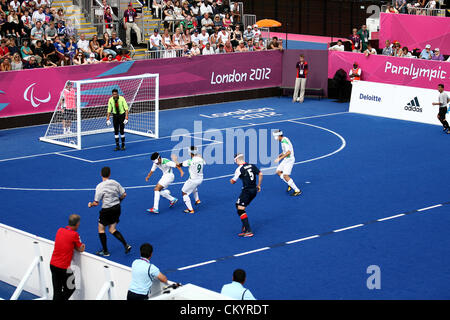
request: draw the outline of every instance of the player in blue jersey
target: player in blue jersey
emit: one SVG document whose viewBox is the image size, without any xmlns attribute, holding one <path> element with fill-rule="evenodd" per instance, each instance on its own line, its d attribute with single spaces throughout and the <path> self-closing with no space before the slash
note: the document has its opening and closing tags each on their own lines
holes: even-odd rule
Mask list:
<svg viewBox="0 0 450 320">
<path fill-rule="evenodd" d="M 239 177 L 242 181 L 243 185 L 241 193 L 236 203 L 237 212 L 241 220 L 243 226 L 240 234 L 239 232 L 239 236 L 246 237 L 251 237 L 254 235 L 250 227 L 247 214 L 246 212 L 246 208 L 261 190 L 261 186 L 263 175 L 260 171 L 255 165 L 246 163 L 242 154 L 237 154 L 234 159 L 234 160 L 238 167 L 235 171 L 233 178 L 229 182 L 234 185 Z M 256 176 L 258 176 L 258 183 L 256 183 Z"/>
</svg>

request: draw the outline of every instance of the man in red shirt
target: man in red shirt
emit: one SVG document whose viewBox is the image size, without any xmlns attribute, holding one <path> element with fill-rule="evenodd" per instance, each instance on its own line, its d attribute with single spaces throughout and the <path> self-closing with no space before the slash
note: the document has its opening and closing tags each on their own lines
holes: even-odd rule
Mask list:
<svg viewBox="0 0 450 320">
<path fill-rule="evenodd" d="M 80 224 L 80 215 L 72 214 L 69 218 L 68 226 L 64 228 L 60 228 L 57 232 L 55 240 L 54 249 L 50 263 L 50 269 L 52 274 L 53 292 L 53 300 L 68 300 L 75 290 L 74 286 L 69 289 L 68 279 L 74 275 L 69 268 L 72 260 L 74 249 L 82 253 L 85 249 L 85 244 L 81 243 L 80 237 L 77 231 Z"/>
</svg>

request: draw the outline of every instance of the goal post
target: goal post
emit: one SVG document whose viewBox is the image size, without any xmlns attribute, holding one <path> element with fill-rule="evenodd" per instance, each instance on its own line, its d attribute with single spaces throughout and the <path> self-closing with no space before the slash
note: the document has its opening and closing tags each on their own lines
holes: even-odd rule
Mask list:
<svg viewBox="0 0 450 320">
<path fill-rule="evenodd" d="M 45 135 L 39 139 L 42 141 L 78 149 L 82 148 L 82 136 L 110 132 L 114 131 L 113 126 L 107 124 L 106 119 L 109 99 L 112 95 L 112 90 L 117 89 L 120 96 L 124 97 L 128 105 L 128 122 L 125 126 L 125 132 L 155 138 L 159 138 L 159 74 L 143 74 L 141 75 L 100 79 L 73 81 L 67 81 L 61 93 L 50 123 L 47 128 Z"/>
</svg>

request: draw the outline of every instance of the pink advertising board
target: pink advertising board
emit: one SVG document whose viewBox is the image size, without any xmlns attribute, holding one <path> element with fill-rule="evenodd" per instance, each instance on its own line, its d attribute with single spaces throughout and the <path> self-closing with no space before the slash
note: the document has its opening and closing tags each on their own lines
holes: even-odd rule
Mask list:
<svg viewBox="0 0 450 320">
<path fill-rule="evenodd" d="M 398 40 L 403 48 L 404 45 L 410 50 L 417 48 L 424 49 L 427 44 L 431 45 L 432 49 L 439 48 L 441 53 L 446 55 L 450 55 L 450 19 L 446 17 L 429 16 L 419 15 L 398 14 L 380 13 L 380 21 L 379 44 L 382 49 L 386 40 L 394 41 Z"/>
<path fill-rule="evenodd" d="M 4 72 L 0 73 L 0 117 L 5 117 L 54 111 L 62 89 L 67 80 L 81 80 L 128 76 L 146 73 L 160 73 L 160 99 L 233 91 L 282 86 L 282 51 L 272 51 L 245 53 L 239 53 L 204 56 L 198 56 L 190 58 L 177 58 L 108 63 L 80 66 L 73 66 Z"/>
<path fill-rule="evenodd" d="M 374 55 L 366 56 L 360 53 L 331 51 L 328 54 L 328 78 L 333 78 L 337 70 L 342 69 L 348 73 L 352 67 L 354 62 L 357 62 L 362 72 L 362 80 L 390 84 L 401 85 L 422 88 L 435 89 L 439 83 L 448 84 L 450 79 L 450 62 L 430 61 L 411 58 L 392 57 L 380 55 Z"/>
</svg>

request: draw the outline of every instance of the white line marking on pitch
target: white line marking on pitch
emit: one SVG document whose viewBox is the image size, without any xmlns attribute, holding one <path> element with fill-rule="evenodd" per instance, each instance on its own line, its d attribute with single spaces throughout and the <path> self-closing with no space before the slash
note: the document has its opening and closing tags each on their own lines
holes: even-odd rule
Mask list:
<svg viewBox="0 0 450 320">
<path fill-rule="evenodd" d="M 431 209 L 442 206 L 442 204 L 437 204 L 439 205 L 436 205 L 420 209 L 416 210 L 420 212 L 423 211 L 429 210 Z"/>
<path fill-rule="evenodd" d="M 237 257 L 245 255 L 254 253 L 270 249 L 270 247 L 265 247 L 263 248 L 262 248 L 254 250 L 241 253 L 233 255 L 233 256 Z"/>
<path fill-rule="evenodd" d="M 333 232 L 335 233 L 344 231 L 352 229 L 359 227 L 364 226 L 363 224 L 358 224 L 356 225 L 340 229 L 334 230 Z"/>
</svg>

